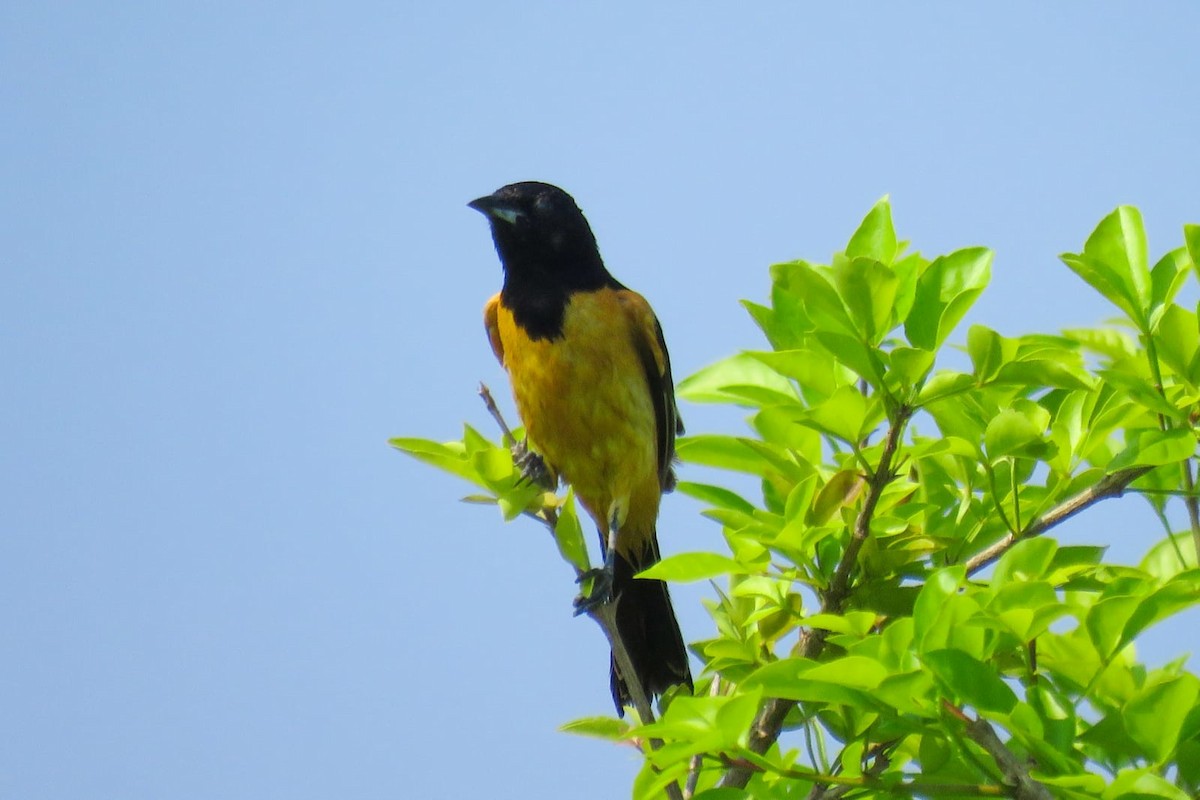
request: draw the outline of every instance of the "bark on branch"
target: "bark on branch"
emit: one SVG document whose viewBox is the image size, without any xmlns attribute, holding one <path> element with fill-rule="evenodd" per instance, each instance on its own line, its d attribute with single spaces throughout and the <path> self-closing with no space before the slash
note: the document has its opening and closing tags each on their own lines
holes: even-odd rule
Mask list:
<svg viewBox="0 0 1200 800">
<path fill-rule="evenodd" d="M 967 574 L 972 575 L 995 561 L 1019 541 L 1041 535 L 1078 513 L 1105 499 L 1120 496 L 1130 484 L 1150 471 L 1154 467 L 1138 466 L 1117 471 L 1105 476 L 1089 487 L 1079 492 L 1030 522 L 1016 535 L 1011 533 L 969 559 L 965 563 Z"/>
</svg>

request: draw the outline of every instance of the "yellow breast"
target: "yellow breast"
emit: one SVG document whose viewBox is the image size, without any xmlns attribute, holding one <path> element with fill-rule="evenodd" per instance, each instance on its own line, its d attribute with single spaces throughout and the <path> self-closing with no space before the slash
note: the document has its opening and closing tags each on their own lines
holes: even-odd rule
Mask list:
<svg viewBox="0 0 1200 800">
<path fill-rule="evenodd" d="M 553 340 L 531 340 L 502 305 L 498 310 L 497 325 L 517 407 L 531 442 L 574 489 L 577 496 L 601 525 L 615 510 L 622 527 L 652 532 L 660 494 L 657 475 L 655 415 L 645 371 L 635 347 L 634 332 L 626 310 L 612 289 L 573 294 L 566 309 L 562 336 Z"/>
</svg>

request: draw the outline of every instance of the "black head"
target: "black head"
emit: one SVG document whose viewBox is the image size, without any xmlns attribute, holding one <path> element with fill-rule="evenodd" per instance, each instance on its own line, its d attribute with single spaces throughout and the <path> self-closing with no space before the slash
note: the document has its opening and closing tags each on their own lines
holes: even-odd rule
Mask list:
<svg viewBox="0 0 1200 800">
<path fill-rule="evenodd" d="M 569 289 L 596 289 L 611 280 L 604 267 L 590 226 L 572 197 L 560 188 L 542 182 L 521 182 L 504 186 L 492 194 L 472 201 L 468 205 L 488 217 L 498 254 L 506 273 L 506 283 L 532 281 L 557 284 Z"/>
</svg>

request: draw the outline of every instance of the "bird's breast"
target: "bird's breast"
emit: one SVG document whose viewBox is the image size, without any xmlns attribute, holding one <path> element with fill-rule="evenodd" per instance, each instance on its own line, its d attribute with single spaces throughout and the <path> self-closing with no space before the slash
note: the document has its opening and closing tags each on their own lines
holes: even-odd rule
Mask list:
<svg viewBox="0 0 1200 800">
<path fill-rule="evenodd" d="M 604 516 L 613 501 L 636 504 L 640 515 L 653 494 L 651 520 L 657 513 L 658 490 L 655 417 L 647 379 L 635 346 L 631 320 L 615 291 L 602 289 L 571 294 L 564 307 L 562 335 L 551 339 L 531 337 L 502 303 L 497 319 L 506 368 L 510 377 L 518 410 L 530 440 L 592 510 Z"/>
</svg>

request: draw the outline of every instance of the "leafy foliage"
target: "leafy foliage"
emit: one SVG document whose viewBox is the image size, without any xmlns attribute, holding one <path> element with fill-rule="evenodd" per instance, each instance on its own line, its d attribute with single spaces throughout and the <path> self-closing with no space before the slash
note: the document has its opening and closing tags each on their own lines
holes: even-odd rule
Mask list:
<svg viewBox="0 0 1200 800">
<path fill-rule="evenodd" d="M 1175 301 L 1200 256 L 1200 226 L 1185 227 L 1185 244 L 1151 264 L 1140 213 L 1124 206 L 1103 219 L 1079 252 L 1061 260 L 1123 315 L 1124 327 L 1008 337 L 979 324 L 964 333 L 970 371 L 938 368 L 939 355 L 989 281 L 993 253 L 972 247 L 927 260 L 898 239 L 887 200 L 879 201 L 831 263 L 789 262 L 772 266 L 769 304 L 745 303 L 771 348 L 732 356 L 680 382 L 679 395 L 689 401 L 738 405 L 748 411 L 749 435 L 698 434 L 678 443 L 682 460 L 756 476 L 762 497 L 750 499 L 718 485 L 680 483 L 723 530 L 730 552 L 670 556 L 646 574 L 677 582 L 726 577 L 712 602 L 713 636 L 692 646 L 705 668 L 694 697 L 671 697 L 658 720 L 632 729 L 601 719 L 578 720 L 566 729 L 640 744 L 647 760 L 634 796 L 658 797 L 673 784 L 707 800 L 842 796 L 1189 797 L 1200 791 L 1200 681 L 1179 662 L 1151 670 L 1137 661 L 1133 644 L 1144 631 L 1200 601 L 1200 526 L 1193 472 L 1200 404 L 1199 313 Z M 1137 566 L 1104 563 L 1101 546 L 1060 546 L 1049 534 L 1060 521 L 1126 491 L 1144 495 L 1164 525 L 1164 537 Z M 468 428 L 462 441 L 444 445 L 414 439 L 394 440 L 401 449 L 477 484 L 509 519 L 523 512 L 541 516 L 550 497 L 520 483 L 506 451 Z M 1166 515 L 1169 502 L 1183 502 L 1193 529 L 1172 532 Z M 581 569 L 578 522 L 559 545 Z"/>
</svg>

